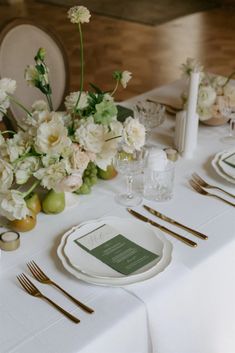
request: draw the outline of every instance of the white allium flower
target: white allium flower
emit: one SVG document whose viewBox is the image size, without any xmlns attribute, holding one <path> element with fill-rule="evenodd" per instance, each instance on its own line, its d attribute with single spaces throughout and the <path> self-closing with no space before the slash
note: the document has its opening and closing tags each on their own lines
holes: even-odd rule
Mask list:
<svg viewBox="0 0 235 353">
<path fill-rule="evenodd" d="M 34 65 L 28 65 L 26 69 L 25 70 L 25 75 L 24 75 L 26 82 L 27 80 L 28 85 L 35 86 L 35 83 L 40 80 L 40 77 L 38 72 Z"/>
<path fill-rule="evenodd" d="M 83 123 L 80 126 L 76 131 L 75 134 L 75 138 L 78 143 L 87 151 L 94 152 L 92 153 L 97 153 L 101 151 L 104 139 L 104 126 L 99 124 L 95 124 L 93 120 L 93 118 L 89 118 Z"/>
<path fill-rule="evenodd" d="M 2 78 L 4 79 L 0 79 L 0 90 L 1 90 L 7 93 L 8 94 L 14 94 L 14 93 L 16 89 L 16 81 L 8 78 Z"/>
<path fill-rule="evenodd" d="M 52 154 L 58 154 L 62 153 L 63 149 L 64 149 L 71 144 L 71 140 L 68 137 L 68 133 L 66 128 L 61 122 L 57 122 L 56 119 L 50 120 L 52 121 L 42 123 L 37 130 L 37 134 L 35 140 L 35 148 L 38 153 Z"/>
<path fill-rule="evenodd" d="M 43 100 L 39 100 L 35 101 L 32 105 L 32 110 L 33 112 L 38 111 L 36 112 L 48 111 L 48 106 L 47 102 L 46 102 Z"/>
<path fill-rule="evenodd" d="M 122 72 L 122 76 L 121 77 L 120 82 L 123 87 L 124 88 L 128 87 L 127 86 L 128 81 L 129 82 L 132 77 L 132 73 L 128 71 L 126 71 L 126 70 Z"/>
<path fill-rule="evenodd" d="M 23 197 L 22 193 L 16 190 L 10 190 L 3 194 L 0 194 L 0 214 L 10 220 L 18 219 L 22 219 L 26 217 L 26 216 L 30 214 L 30 210 L 27 207 L 26 203 Z"/>
<path fill-rule="evenodd" d="M 214 89 L 210 86 L 202 86 L 199 88 L 198 97 L 198 106 L 201 108 L 206 108 L 211 106 L 215 103 L 216 97 L 216 93 Z"/>
<path fill-rule="evenodd" d="M 0 192 L 4 192 L 8 190 L 11 186 L 13 181 L 13 169 L 11 165 L 4 160 L 2 159 L 0 159 Z"/>
<path fill-rule="evenodd" d="M 16 164 L 15 173 L 16 183 L 20 185 L 23 184 L 25 184 L 31 176 L 39 167 L 39 158 L 32 156 L 30 156 L 20 161 Z"/>
<path fill-rule="evenodd" d="M 70 8 L 68 12 L 68 18 L 70 19 L 71 23 L 77 24 L 81 23 L 88 23 L 91 15 L 90 14 L 89 10 L 86 7 L 82 6 L 75 6 L 71 8 Z"/>
<path fill-rule="evenodd" d="M 65 99 L 65 105 L 68 111 L 70 112 L 74 111 L 79 95 L 79 92 L 71 92 Z M 77 108 L 81 110 L 87 107 L 88 105 L 88 95 L 86 92 L 82 92 L 81 95 Z"/>
<path fill-rule="evenodd" d="M 72 192 L 80 188 L 83 183 L 82 174 L 78 173 L 72 173 L 71 175 L 67 176 L 61 180 L 62 181 L 55 186 L 55 191 L 58 192 Z"/>
<path fill-rule="evenodd" d="M 61 160 L 61 161 L 54 164 L 50 165 L 46 168 L 41 168 L 34 173 L 34 177 L 40 180 L 41 180 L 41 185 L 46 188 L 50 190 L 51 189 L 56 189 L 57 185 L 59 185 L 62 181 L 67 175 L 69 170 L 69 165 L 67 161 L 65 160 Z"/>
<path fill-rule="evenodd" d="M 144 125 L 141 124 L 138 120 L 131 117 L 129 117 L 125 120 L 124 124 L 123 135 L 123 140 L 124 144 L 123 148 L 127 153 L 131 153 L 135 150 L 140 150 L 143 145 L 144 145 L 145 141 L 145 130 Z"/>
<path fill-rule="evenodd" d="M 229 99 L 231 106 L 235 107 L 235 86 L 229 83 L 224 87 L 224 95 Z"/>
<path fill-rule="evenodd" d="M 15 161 L 18 158 L 29 151 L 33 142 L 30 137 L 28 133 L 26 132 L 19 131 L 17 134 L 15 134 L 13 138 L 9 139 L 6 140 L 7 147 L 7 151 L 11 162 Z"/>
</svg>

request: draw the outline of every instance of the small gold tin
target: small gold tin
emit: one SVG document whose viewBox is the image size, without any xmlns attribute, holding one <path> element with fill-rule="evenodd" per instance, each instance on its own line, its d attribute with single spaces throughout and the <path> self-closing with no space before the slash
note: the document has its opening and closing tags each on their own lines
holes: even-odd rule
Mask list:
<svg viewBox="0 0 235 353">
<path fill-rule="evenodd" d="M 17 249 L 20 245 L 20 235 L 18 232 L 12 231 L 6 231 L 0 234 L 0 248 L 5 251 L 13 251 Z"/>
</svg>

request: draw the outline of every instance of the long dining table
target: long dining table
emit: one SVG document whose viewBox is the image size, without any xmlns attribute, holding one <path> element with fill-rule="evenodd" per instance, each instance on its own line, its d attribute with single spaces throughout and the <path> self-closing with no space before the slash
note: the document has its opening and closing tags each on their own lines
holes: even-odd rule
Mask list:
<svg viewBox="0 0 235 353">
<path fill-rule="evenodd" d="M 173 246 L 171 262 L 163 272 L 148 280 L 118 288 L 88 284 L 74 277 L 65 270 L 57 255 L 57 249 L 62 235 L 73 226 L 85 221 L 106 216 L 132 217 L 123 206 L 116 203 L 114 196 L 124 188 L 124 176 L 119 176 L 109 181 L 99 181 L 90 195 L 81 196 L 77 204 L 56 215 L 39 214 L 37 227 L 29 232 L 21 234 L 21 245 L 16 251 L 8 252 L 1 251 L 0 266 L 0 353 L 7 353 L 189 353 L 235 353 L 235 208 L 218 200 L 196 193 L 188 183 L 192 173 L 196 172 L 208 181 L 234 193 L 234 185 L 219 177 L 211 166 L 211 161 L 215 154 L 228 148 L 220 139 L 228 129 L 227 125 L 213 127 L 200 124 L 197 149 L 192 159 L 187 160 L 180 157 L 175 163 L 174 198 L 166 202 L 144 201 L 149 205 L 163 213 L 208 235 L 208 240 L 199 239 L 183 230 L 177 231 L 198 243 L 197 248 L 192 248 L 165 234 Z M 74 296 L 94 308 L 95 312 L 91 315 L 84 312 L 53 288 L 39 283 L 37 285 L 49 296 L 66 309 L 80 318 L 81 322 L 77 325 L 67 319 L 43 301 L 28 295 L 20 286 L 16 278 L 18 274 L 23 272 L 29 274 L 26 263 L 33 259 L 57 282 Z M 173 146 L 175 116 L 168 116 L 164 123 L 153 131 L 151 135 L 152 142 L 161 148 Z M 155 99 L 163 92 L 171 91 L 171 86 L 165 86 L 153 90 L 123 103 L 130 108 L 137 100 L 148 98 Z M 137 206 L 136 211 L 148 215 L 142 206 Z M 159 223 L 166 225 L 164 221 L 158 220 Z M 173 226 L 167 225 L 175 230 Z"/>
</svg>

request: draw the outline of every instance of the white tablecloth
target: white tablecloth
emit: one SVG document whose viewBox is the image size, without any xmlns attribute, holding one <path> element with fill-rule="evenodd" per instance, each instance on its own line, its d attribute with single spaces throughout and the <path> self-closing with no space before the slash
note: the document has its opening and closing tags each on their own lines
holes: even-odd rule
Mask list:
<svg viewBox="0 0 235 353">
<path fill-rule="evenodd" d="M 147 352 L 164 353 L 235 353 L 235 282 L 234 278 L 235 252 L 235 209 L 214 199 L 200 195 L 190 189 L 188 179 L 193 171 L 197 171 L 208 180 L 234 192 L 234 187 L 216 175 L 209 162 L 215 153 L 226 147 L 220 142 L 220 137 L 226 134 L 227 126 L 219 127 L 210 127 L 200 126 L 198 147 L 193 160 L 187 161 L 181 159 L 176 164 L 175 194 L 172 201 L 164 203 L 147 202 L 160 211 L 208 234 L 209 239 L 205 241 L 192 237 L 199 244 L 197 248 L 191 248 L 170 237 L 174 247 L 172 262 L 166 270 L 151 280 L 122 288 L 108 288 L 89 285 L 78 280 L 64 270 L 56 255 L 56 251 L 62 234 L 72 226 L 86 220 L 109 215 L 130 217 L 126 210 L 114 202 L 114 194 L 123 188 L 124 182 L 122 177 L 107 182 L 101 181 L 94 187 L 91 195 L 81 197 L 78 205 L 56 216 L 39 215 L 37 227 L 33 231 L 21 235 L 21 247 L 13 253 L 2 252 L 0 263 L 0 353 L 9 353 L 143 353 Z M 95 313 L 91 315 L 84 313 L 54 288 L 41 284 L 37 284 L 41 289 L 65 308 L 81 318 L 81 324 L 75 325 L 41 300 L 28 296 L 18 285 L 16 275 L 22 272 L 27 272 L 26 262 L 33 259 L 47 271 L 53 278 L 69 291 L 95 309 Z M 161 146 L 172 146 L 174 119 L 171 118 L 153 133 L 153 139 Z M 148 97 L 157 97 L 162 89 L 157 89 L 148 93 Z M 141 206 L 136 209 L 144 212 Z"/>
</svg>

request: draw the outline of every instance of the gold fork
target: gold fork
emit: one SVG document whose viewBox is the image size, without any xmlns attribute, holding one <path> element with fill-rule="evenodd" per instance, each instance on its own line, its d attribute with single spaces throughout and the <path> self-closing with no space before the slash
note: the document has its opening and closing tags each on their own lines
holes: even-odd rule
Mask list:
<svg viewBox="0 0 235 353">
<path fill-rule="evenodd" d="M 217 186 L 216 186 L 209 184 L 204 180 L 196 173 L 193 173 L 192 176 L 193 180 L 202 187 L 213 189 L 216 189 L 226 194 L 231 197 L 235 198 L 235 195 L 231 193 L 230 193 L 223 189 Z"/>
<path fill-rule="evenodd" d="M 65 315 L 68 318 L 74 322 L 79 324 L 80 320 L 65 310 L 49 298 L 42 294 L 38 288 L 30 281 L 26 275 L 22 273 L 23 274 L 18 275 L 17 278 L 21 285 L 26 291 L 29 294 L 35 297 L 41 298 L 44 299 L 52 305 L 59 311 Z"/>
<path fill-rule="evenodd" d="M 37 280 L 42 283 L 47 284 L 53 285 L 59 289 L 76 304 L 81 308 L 90 314 L 94 312 L 94 310 L 89 307 L 81 302 L 75 298 L 61 287 L 56 283 L 49 278 L 34 261 L 30 261 L 27 265 L 30 271 L 35 278 Z"/>
<path fill-rule="evenodd" d="M 193 180 L 191 180 L 193 179 L 189 180 L 189 182 L 193 189 L 197 192 L 203 195 L 210 196 L 218 199 L 234 207 L 235 207 L 235 203 L 234 205 L 232 202 L 226 200 L 219 196 L 208 192 L 204 189 L 198 184 Z"/>
</svg>

